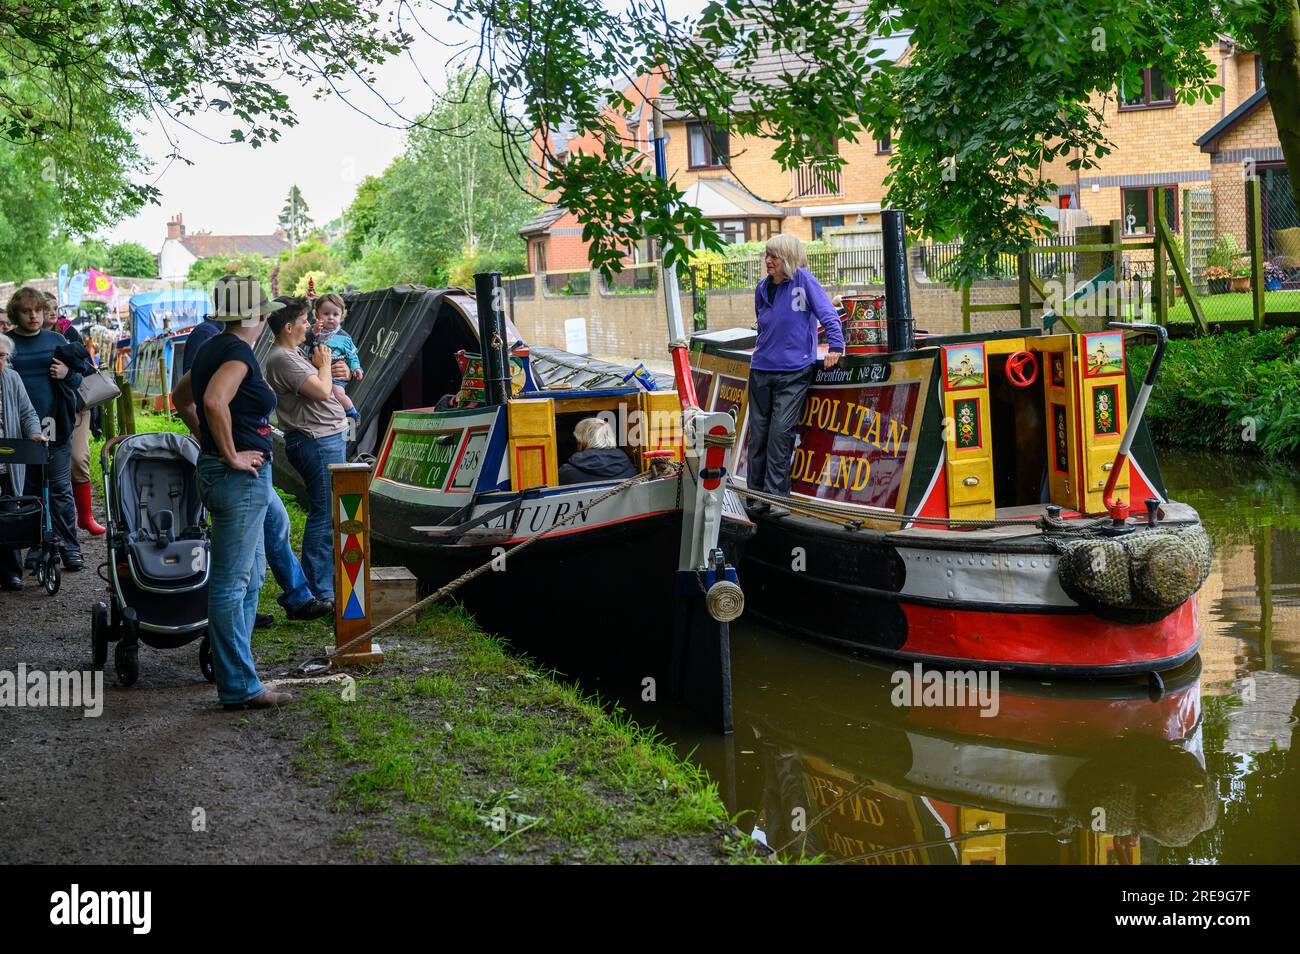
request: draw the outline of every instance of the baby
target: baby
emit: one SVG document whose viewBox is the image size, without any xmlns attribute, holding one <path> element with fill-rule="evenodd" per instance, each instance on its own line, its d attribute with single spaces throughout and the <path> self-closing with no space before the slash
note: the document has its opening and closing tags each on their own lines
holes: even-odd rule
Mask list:
<svg viewBox="0 0 1300 954">
<path fill-rule="evenodd" d="M 334 379 L 333 396 L 343 407 L 348 417 L 359 418 L 358 412 L 346 392 L 347 385 L 353 380 L 359 381 L 363 379 L 363 371 L 360 365 L 357 346 L 348 334 L 340 328 L 347 313 L 342 299 L 338 294 L 329 293 L 318 297 L 314 303 L 316 327 L 320 342 L 327 345 L 330 349 L 334 360 L 342 360 L 347 364 L 349 375 L 346 379 Z"/>
</svg>

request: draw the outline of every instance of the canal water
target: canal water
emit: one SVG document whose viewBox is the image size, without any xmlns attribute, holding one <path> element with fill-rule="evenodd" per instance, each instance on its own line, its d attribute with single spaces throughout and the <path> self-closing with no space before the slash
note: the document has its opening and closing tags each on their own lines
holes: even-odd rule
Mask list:
<svg viewBox="0 0 1300 954">
<path fill-rule="evenodd" d="M 727 741 L 661 721 L 658 728 L 682 753 L 709 771 L 740 826 L 791 857 L 822 855 L 827 861 L 866 864 L 1216 864 L 1300 862 L 1300 753 L 1296 727 L 1300 706 L 1300 473 L 1219 454 L 1165 450 L 1160 457 L 1170 495 L 1198 508 L 1215 544 L 1214 570 L 1197 598 L 1202 645 L 1198 660 L 1167 676 L 1161 693 L 1142 678 L 1096 684 L 1000 678 L 996 713 L 984 716 L 978 707 L 900 707 L 893 704 L 896 665 L 822 648 L 744 620 L 732 627 L 736 729 Z M 633 705 L 633 715 L 653 722 L 654 714 Z"/>
</svg>

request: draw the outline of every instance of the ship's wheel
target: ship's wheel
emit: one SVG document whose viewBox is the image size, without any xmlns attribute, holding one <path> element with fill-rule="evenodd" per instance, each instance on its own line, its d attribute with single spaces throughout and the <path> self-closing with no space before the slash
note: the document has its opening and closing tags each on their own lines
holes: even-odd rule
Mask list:
<svg viewBox="0 0 1300 954">
<path fill-rule="evenodd" d="M 1023 389 L 1029 387 L 1037 380 L 1039 369 L 1037 358 L 1032 352 L 1021 350 L 1010 355 L 1006 361 L 1005 374 L 1009 383 L 1014 387 Z"/>
</svg>

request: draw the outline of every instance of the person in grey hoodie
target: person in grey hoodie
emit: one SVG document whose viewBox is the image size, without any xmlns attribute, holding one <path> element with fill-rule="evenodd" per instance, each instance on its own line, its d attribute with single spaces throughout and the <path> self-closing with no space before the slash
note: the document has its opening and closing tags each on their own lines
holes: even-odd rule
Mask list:
<svg viewBox="0 0 1300 954">
<path fill-rule="evenodd" d="M 0 438 L 13 440 L 24 437 L 34 440 L 42 439 L 40 420 L 29 398 L 20 376 L 8 366 L 15 347 L 13 340 L 0 333 Z M 22 588 L 22 566 L 19 551 L 0 548 L 0 590 L 18 590 Z M 25 484 L 25 465 L 0 463 L 0 497 L 20 495 Z"/>
<path fill-rule="evenodd" d="M 595 417 L 580 420 L 574 431 L 578 449 L 559 470 L 559 481 L 561 485 L 611 479 L 625 479 L 636 475 L 637 471 L 625 452 L 618 447 L 612 430 L 607 422 Z"/>
</svg>

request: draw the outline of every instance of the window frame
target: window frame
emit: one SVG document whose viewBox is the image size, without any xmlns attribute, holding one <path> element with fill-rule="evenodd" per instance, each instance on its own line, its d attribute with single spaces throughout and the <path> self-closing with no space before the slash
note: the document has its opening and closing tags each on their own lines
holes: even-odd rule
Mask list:
<svg viewBox="0 0 1300 954">
<path fill-rule="evenodd" d="M 1120 187 L 1121 222 L 1123 226 L 1123 238 L 1151 238 L 1155 233 L 1155 214 L 1154 197 L 1156 192 L 1165 192 L 1172 189 L 1174 195 L 1173 206 L 1174 213 L 1173 220 L 1167 223 L 1173 235 L 1180 234 L 1180 197 L 1178 183 L 1168 183 L 1145 186 Z M 1147 195 L 1147 210 L 1149 229 L 1144 232 L 1130 232 L 1124 216 L 1125 202 L 1125 193 L 1144 191 Z"/>
<path fill-rule="evenodd" d="M 1160 109 L 1171 108 L 1177 105 L 1174 87 L 1164 77 L 1162 72 L 1162 80 L 1168 88 L 1169 99 L 1151 100 L 1151 75 L 1159 68 L 1151 67 L 1142 70 L 1143 90 L 1141 101 L 1130 104 L 1124 103 L 1122 85 L 1118 93 L 1118 111 L 1137 111 L 1149 109 Z"/>
<path fill-rule="evenodd" d="M 547 272 L 547 249 L 546 247 L 548 243 L 546 239 L 538 239 L 533 244 L 533 258 L 534 274 Z"/>
<path fill-rule="evenodd" d="M 810 216 L 810 221 L 812 240 L 819 241 L 827 228 L 842 228 L 845 224 L 845 216 L 842 214 L 838 215 L 824 216 Z M 827 220 L 832 219 L 839 219 L 838 224 L 832 224 Z M 822 223 L 819 232 L 818 222 Z"/>
<path fill-rule="evenodd" d="M 714 169 L 727 167 L 730 161 L 730 150 L 729 131 L 725 129 L 720 130 L 711 124 L 699 122 L 686 123 L 686 142 L 688 165 L 688 170 Z M 706 154 L 706 164 L 695 164 L 692 145 L 692 131 L 698 127 L 702 132 Z M 720 132 L 723 138 L 725 154 L 722 161 L 718 161 L 717 150 L 717 138 Z"/>
<path fill-rule="evenodd" d="M 892 139 L 892 131 L 885 135 L 883 139 L 876 139 L 876 155 L 882 155 L 892 154 L 893 150 Z"/>
</svg>

